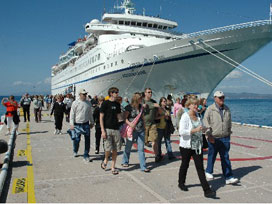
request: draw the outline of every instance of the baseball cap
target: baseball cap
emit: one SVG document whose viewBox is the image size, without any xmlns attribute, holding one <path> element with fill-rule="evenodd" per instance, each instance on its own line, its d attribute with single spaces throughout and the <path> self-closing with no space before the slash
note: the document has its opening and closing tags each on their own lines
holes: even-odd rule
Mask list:
<svg viewBox="0 0 272 204">
<path fill-rule="evenodd" d="M 224 96 L 224 93 L 221 91 L 217 91 L 214 93 L 214 97 L 220 97 Z"/>
<path fill-rule="evenodd" d="M 82 89 L 79 90 L 79 94 L 87 94 L 89 92 L 86 92 L 86 90 L 82 88 Z"/>
</svg>

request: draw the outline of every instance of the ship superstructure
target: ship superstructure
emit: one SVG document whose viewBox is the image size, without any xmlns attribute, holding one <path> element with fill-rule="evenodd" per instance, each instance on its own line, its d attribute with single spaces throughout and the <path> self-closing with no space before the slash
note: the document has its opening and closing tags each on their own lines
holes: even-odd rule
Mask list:
<svg viewBox="0 0 272 204">
<path fill-rule="evenodd" d="M 107 91 L 109 87 L 114 86 L 118 87 L 121 95 L 130 97 L 133 92 L 138 91 L 142 91 L 146 87 L 151 87 L 154 91 L 154 97 L 164 96 L 169 93 L 178 94 L 182 92 L 195 92 L 200 93 L 206 98 L 224 77 L 232 71 L 235 67 L 231 66 L 227 63 L 215 57 L 218 53 L 206 46 L 211 46 L 221 53 L 240 63 L 246 59 L 272 40 L 272 25 L 270 20 L 259 21 L 229 26 L 188 34 L 178 34 L 170 31 L 178 26 L 176 22 L 156 17 L 135 14 L 135 10 L 130 0 L 124 0 L 119 9 L 123 9 L 124 13 L 105 13 L 100 21 L 95 19 L 85 25 L 85 31 L 89 34 L 84 38 L 79 40 L 71 46 L 65 54 L 60 56 L 59 63 L 52 67 L 52 94 L 72 92 L 76 93 L 80 88 L 84 88 L 88 91 L 90 95 L 107 95 Z"/>
</svg>

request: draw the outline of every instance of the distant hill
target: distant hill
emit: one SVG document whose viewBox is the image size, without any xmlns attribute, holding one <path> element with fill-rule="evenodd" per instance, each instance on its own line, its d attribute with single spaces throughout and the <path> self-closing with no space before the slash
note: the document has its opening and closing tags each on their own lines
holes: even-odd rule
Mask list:
<svg viewBox="0 0 272 204">
<path fill-rule="evenodd" d="M 245 92 L 241 93 L 227 93 L 225 92 L 226 99 L 272 99 L 272 94 L 264 94 L 248 93 Z"/>
</svg>

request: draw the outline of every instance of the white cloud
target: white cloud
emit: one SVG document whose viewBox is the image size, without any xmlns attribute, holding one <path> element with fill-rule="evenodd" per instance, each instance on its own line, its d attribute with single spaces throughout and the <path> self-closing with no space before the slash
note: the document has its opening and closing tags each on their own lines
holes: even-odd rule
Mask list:
<svg viewBox="0 0 272 204">
<path fill-rule="evenodd" d="M 14 83 L 13 81 L 13 86 L 30 86 L 33 84 L 30 82 L 16 81 Z"/>
<path fill-rule="evenodd" d="M 233 71 L 226 76 L 226 79 L 234 79 L 241 78 L 243 75 L 243 73 L 239 71 L 235 70 Z"/>
</svg>

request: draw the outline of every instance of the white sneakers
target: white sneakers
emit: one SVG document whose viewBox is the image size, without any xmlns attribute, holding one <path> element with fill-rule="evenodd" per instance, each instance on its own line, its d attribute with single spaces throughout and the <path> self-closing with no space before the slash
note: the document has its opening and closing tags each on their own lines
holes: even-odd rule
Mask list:
<svg viewBox="0 0 272 204">
<path fill-rule="evenodd" d="M 240 181 L 236 178 L 231 178 L 226 180 L 226 185 L 232 184 L 236 184 Z"/>
<path fill-rule="evenodd" d="M 205 172 L 205 175 L 207 180 L 211 180 L 215 178 L 214 177 L 213 174 L 212 174 Z"/>
<path fill-rule="evenodd" d="M 226 181 L 226 185 L 235 184 L 236 184 L 240 181 L 238 179 L 233 177 L 234 178 L 227 179 Z M 205 175 L 207 180 L 211 180 L 215 178 L 214 177 L 213 174 L 212 174 L 205 172 Z"/>
<path fill-rule="evenodd" d="M 8 131 L 8 133 L 7 131 L 5 135 L 10 135 L 12 134 Z"/>
<path fill-rule="evenodd" d="M 61 135 L 62 134 L 61 130 L 55 129 L 54 133 L 55 135 L 60 134 Z"/>
</svg>

